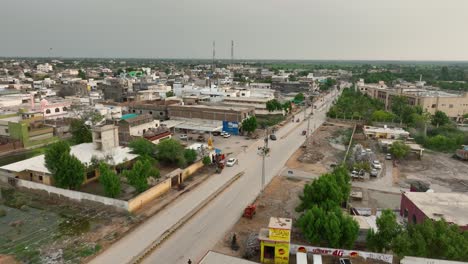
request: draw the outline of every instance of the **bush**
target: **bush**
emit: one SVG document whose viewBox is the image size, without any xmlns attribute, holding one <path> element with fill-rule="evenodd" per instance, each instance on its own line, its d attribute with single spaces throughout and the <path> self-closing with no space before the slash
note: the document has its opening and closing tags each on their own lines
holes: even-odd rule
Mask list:
<svg viewBox="0 0 468 264">
<path fill-rule="evenodd" d="M 212 162 L 211 158 L 208 156 L 204 156 L 203 159 L 203 164 L 206 166 L 211 164 Z"/>
<path fill-rule="evenodd" d="M 196 151 L 192 149 L 186 149 L 184 152 L 184 156 L 186 161 L 188 164 L 192 164 L 197 160 L 197 156 L 198 156 Z"/>
</svg>

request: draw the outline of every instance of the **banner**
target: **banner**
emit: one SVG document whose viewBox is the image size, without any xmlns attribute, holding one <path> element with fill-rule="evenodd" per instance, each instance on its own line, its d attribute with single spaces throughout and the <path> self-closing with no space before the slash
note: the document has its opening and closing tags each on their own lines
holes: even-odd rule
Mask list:
<svg viewBox="0 0 468 264">
<path fill-rule="evenodd" d="M 315 254 L 324 255 L 328 255 L 340 257 L 361 257 L 365 259 L 369 258 L 370 259 L 378 260 L 383 261 L 389 263 L 393 263 L 393 255 L 368 252 L 353 250 L 338 249 L 306 246 L 291 244 L 290 248 L 290 252 L 295 255 L 298 251 L 301 252 Z"/>
</svg>

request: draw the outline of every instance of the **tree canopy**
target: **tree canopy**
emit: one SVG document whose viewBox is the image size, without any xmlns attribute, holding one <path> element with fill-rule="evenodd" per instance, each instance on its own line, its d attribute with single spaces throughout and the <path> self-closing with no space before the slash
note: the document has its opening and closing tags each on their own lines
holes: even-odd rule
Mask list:
<svg viewBox="0 0 468 264">
<path fill-rule="evenodd" d="M 342 210 L 338 207 L 334 207 L 329 210 L 327 210 L 316 205 L 314 205 L 303 214 L 297 221 L 297 225 L 302 231 L 305 238 L 311 243 L 338 248 L 351 248 L 357 238 L 359 231 L 359 224 L 349 216 L 343 214 Z"/>
<path fill-rule="evenodd" d="M 99 182 L 103 185 L 105 194 L 107 196 L 113 198 L 117 197 L 120 194 L 121 190 L 121 183 L 119 178 L 114 171 L 111 170 L 108 165 L 102 162 L 99 165 L 99 170 L 100 174 L 99 178 Z"/>
<path fill-rule="evenodd" d="M 432 125 L 437 126 L 437 127 L 445 125 L 450 123 L 450 119 L 449 118 L 446 114 L 447 113 L 437 110 L 432 118 Z"/>
<path fill-rule="evenodd" d="M 295 101 L 299 101 L 300 102 L 304 101 L 305 97 L 303 93 L 298 93 L 294 98 Z"/>
<path fill-rule="evenodd" d="M 198 156 L 196 151 L 192 149 L 185 149 L 184 152 L 184 157 L 187 163 L 190 164 L 194 163 L 197 159 L 197 155 Z"/>
<path fill-rule="evenodd" d="M 397 223 L 394 213 L 390 210 L 385 210 L 377 220 L 378 232 L 369 231 L 367 238 L 367 246 L 370 250 L 380 252 L 387 252 L 392 251 L 400 257 L 409 255 L 419 257 L 466 261 L 468 258 L 468 232 L 460 230 L 458 226 L 447 223 L 444 219 L 435 221 L 427 218 L 422 224 L 412 224 L 401 226 Z"/>
<path fill-rule="evenodd" d="M 47 169 L 52 173 L 50 174 L 55 174 L 57 170 L 58 167 L 60 166 L 62 155 L 70 153 L 70 145 L 65 141 L 58 141 L 48 146 L 45 151 L 45 165 Z"/>
<path fill-rule="evenodd" d="M 257 120 L 255 116 L 253 116 L 246 119 L 242 122 L 242 129 L 247 132 L 250 133 L 254 132 L 257 129 L 258 125 Z"/>
<path fill-rule="evenodd" d="M 389 149 L 389 152 L 397 159 L 401 159 L 405 157 L 409 154 L 410 150 L 410 147 L 403 142 L 401 141 L 395 141 L 397 142 L 393 142 Z"/>
<path fill-rule="evenodd" d="M 123 171 L 123 175 L 128 179 L 129 184 L 133 186 L 139 193 L 143 192 L 148 189 L 149 185 L 148 184 L 148 178 L 151 177 L 156 178 L 160 177 L 158 168 L 153 167 L 152 163 L 150 159 L 144 159 L 144 158 L 136 161 L 130 170 Z"/>
<path fill-rule="evenodd" d="M 168 139 L 159 143 L 156 147 L 156 157 L 159 161 L 164 162 L 182 167 L 186 165 L 187 161 L 185 160 L 184 151 L 184 147 L 176 140 L 172 139 Z"/>
<path fill-rule="evenodd" d="M 283 105 L 278 101 L 275 99 L 273 99 L 266 102 L 266 107 L 269 112 L 272 112 L 276 110 L 281 110 L 283 109 Z"/>
<path fill-rule="evenodd" d="M 132 151 L 132 153 L 136 154 L 141 156 L 154 157 L 156 149 L 156 145 L 149 141 L 143 138 L 139 138 L 130 142 L 128 146 Z"/>
<path fill-rule="evenodd" d="M 88 127 L 83 119 L 73 119 L 70 125 L 70 131 L 72 135 L 72 139 L 74 143 L 78 144 L 92 142 L 92 133 L 90 127 Z"/>
</svg>

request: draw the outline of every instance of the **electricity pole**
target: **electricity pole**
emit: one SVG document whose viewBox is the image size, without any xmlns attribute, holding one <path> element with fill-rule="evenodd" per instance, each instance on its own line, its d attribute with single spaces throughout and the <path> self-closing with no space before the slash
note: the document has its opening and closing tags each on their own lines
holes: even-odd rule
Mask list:
<svg viewBox="0 0 468 264">
<path fill-rule="evenodd" d="M 262 177 L 261 186 L 261 190 L 262 192 L 265 186 L 265 158 L 269 151 L 268 144 L 268 128 L 266 128 L 265 132 L 264 145 L 262 148 Z"/>
</svg>

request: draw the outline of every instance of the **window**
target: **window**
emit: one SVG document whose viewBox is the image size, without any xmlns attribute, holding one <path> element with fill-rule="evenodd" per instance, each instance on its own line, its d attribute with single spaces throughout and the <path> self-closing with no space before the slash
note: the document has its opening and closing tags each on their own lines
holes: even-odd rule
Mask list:
<svg viewBox="0 0 468 264">
<path fill-rule="evenodd" d="M 57 108 L 55 110 L 56 113 L 60 112 L 60 110 L 61 109 Z"/>
<path fill-rule="evenodd" d="M 136 112 L 133 108 L 132 112 L 135 113 Z"/>
<path fill-rule="evenodd" d="M 163 116 L 164 114 L 164 112 L 160 112 L 160 116 Z"/>
<path fill-rule="evenodd" d="M 264 249 L 264 258 L 269 259 L 274 259 L 274 250 L 275 248 L 271 246 L 265 246 Z"/>
<path fill-rule="evenodd" d="M 404 209 L 404 217 L 406 217 L 407 219 L 408 215 L 408 210 L 406 209 Z"/>
<path fill-rule="evenodd" d="M 9 133 L 9 130 L 7 129 L 5 129 L 5 133 Z"/>
<path fill-rule="evenodd" d="M 43 179 L 43 176 L 38 176 L 40 182 L 41 181 L 42 183 Z"/>
<path fill-rule="evenodd" d="M 61 110 L 66 111 L 68 110 L 67 107 L 62 107 L 64 108 Z"/>
<path fill-rule="evenodd" d="M 413 224 L 416 224 L 417 222 L 416 216 L 414 213 L 412 216 L 412 220 Z"/>
<path fill-rule="evenodd" d="M 449 108 L 453 108 L 453 104 L 449 104 Z"/>
<path fill-rule="evenodd" d="M 139 114 L 142 114 L 142 110 L 138 111 L 141 113 Z"/>
<path fill-rule="evenodd" d="M 431 108 L 432 106 L 432 108 L 436 108 L 436 104 L 432 104 Z"/>
<path fill-rule="evenodd" d="M 46 114 L 50 114 L 51 113 L 50 109 L 47 109 L 46 112 Z"/>
<path fill-rule="evenodd" d="M 153 112 L 152 111 L 148 111 L 150 112 L 148 113 L 152 115 Z"/>
<path fill-rule="evenodd" d="M 30 179 L 32 182 L 33 178 L 33 173 L 30 173 Z"/>
</svg>

